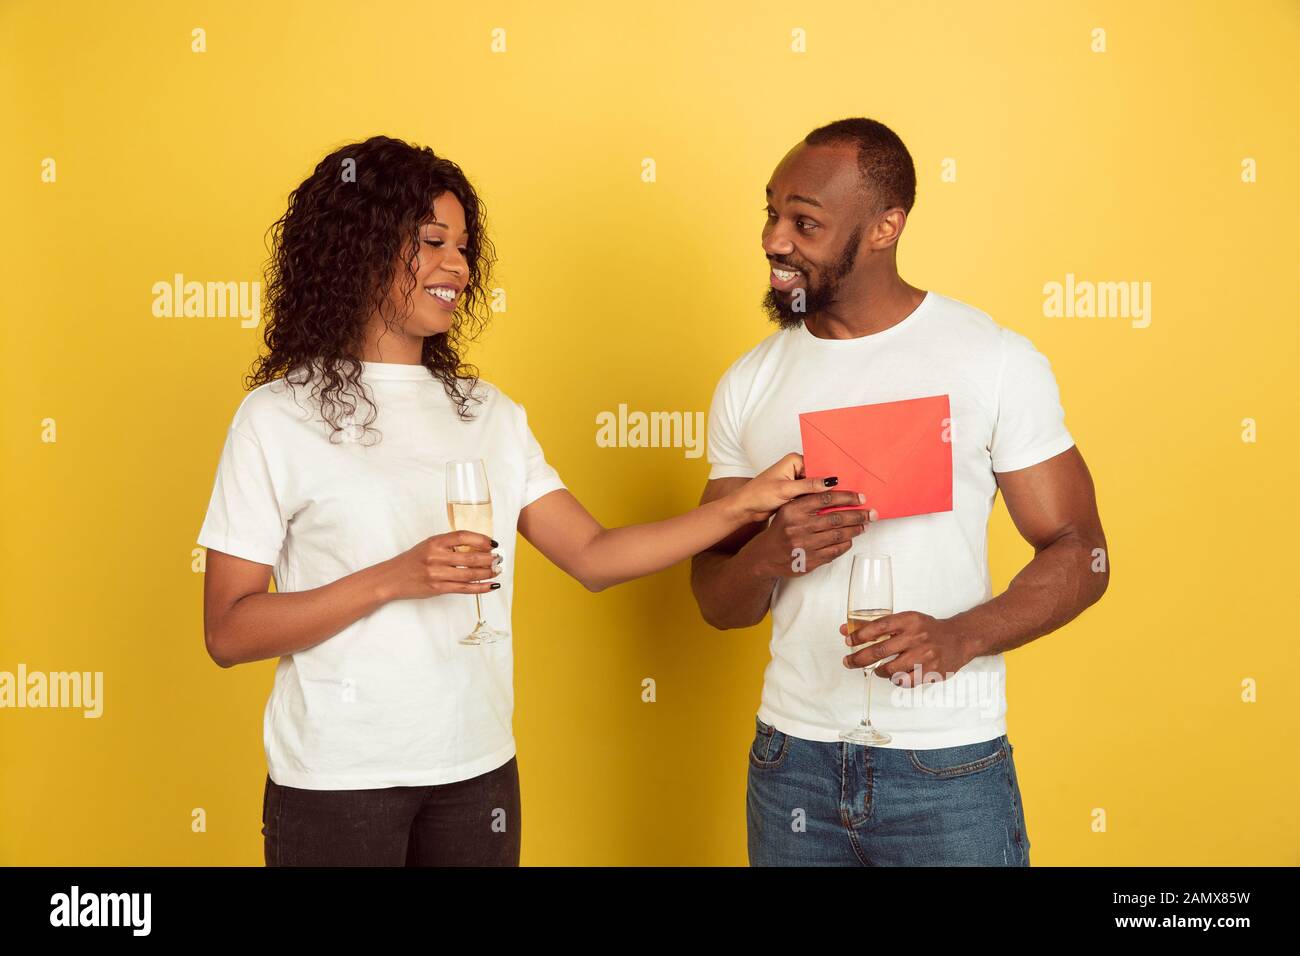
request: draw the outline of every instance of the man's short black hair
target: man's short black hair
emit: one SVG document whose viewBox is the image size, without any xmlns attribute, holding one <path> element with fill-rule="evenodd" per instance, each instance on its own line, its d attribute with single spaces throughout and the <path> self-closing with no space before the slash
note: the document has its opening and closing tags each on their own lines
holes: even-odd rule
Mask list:
<svg viewBox="0 0 1300 956">
<path fill-rule="evenodd" d="M 856 146 L 858 153 L 858 165 L 866 187 L 875 199 L 874 214 L 898 206 L 909 213 L 915 201 L 916 177 L 912 157 L 900 138 L 884 124 L 865 118 L 846 118 L 817 128 L 805 137 L 805 143 L 816 146 L 846 144 Z"/>
</svg>

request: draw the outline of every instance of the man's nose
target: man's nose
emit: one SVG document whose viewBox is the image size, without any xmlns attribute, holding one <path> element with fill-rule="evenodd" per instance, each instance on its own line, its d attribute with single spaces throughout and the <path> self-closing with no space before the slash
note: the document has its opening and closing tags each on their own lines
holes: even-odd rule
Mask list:
<svg viewBox="0 0 1300 956">
<path fill-rule="evenodd" d="M 789 255 L 794 249 L 793 243 L 778 226 L 774 228 L 769 232 L 765 233 L 762 244 L 766 255 L 782 257 Z"/>
</svg>

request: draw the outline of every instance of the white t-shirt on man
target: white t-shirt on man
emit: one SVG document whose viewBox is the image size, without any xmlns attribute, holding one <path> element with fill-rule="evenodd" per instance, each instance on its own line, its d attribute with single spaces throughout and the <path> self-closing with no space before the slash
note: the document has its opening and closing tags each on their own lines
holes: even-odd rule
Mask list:
<svg viewBox="0 0 1300 956">
<path fill-rule="evenodd" d="M 543 495 L 564 487 L 529 428 L 524 409 L 491 385 L 480 381 L 471 421 L 462 421 L 442 385 L 421 365 L 364 362 L 361 378 L 378 408 L 368 436 L 355 423 L 333 441 L 307 384 L 289 387 L 282 378 L 256 388 L 243 399 L 228 431 L 198 544 L 273 567 L 277 592 L 297 592 L 319 587 L 403 553 L 429 537 L 450 531 L 445 503 L 445 464 L 450 460 L 484 459 L 492 500 L 494 537 L 503 563 L 499 589 L 481 595 L 484 620 L 499 629 L 510 627 L 517 518 L 521 509 Z M 500 767 L 514 755 L 511 640 L 479 646 L 458 643 L 476 624 L 474 596 L 450 594 L 392 601 L 311 648 L 280 658 L 264 716 L 264 744 L 270 778 L 279 785 L 324 790 L 443 784 L 473 777 Z M 359 400 L 354 422 L 366 422 L 371 409 Z"/>
<path fill-rule="evenodd" d="M 864 706 L 863 671 L 840 663 L 849 650 L 838 630 L 847 618 L 847 589 L 853 552 L 885 553 L 891 555 L 895 611 L 915 610 L 943 619 L 992 599 L 987 556 L 987 525 L 997 488 L 994 473 L 1025 469 L 1073 447 L 1049 362 L 1024 336 L 995 324 L 986 313 L 930 290 L 909 317 L 878 333 L 850 339 L 818 339 L 803 325 L 773 333 L 730 366 L 714 391 L 708 430 L 709 479 L 754 476 L 787 453 L 801 450 L 799 413 L 945 394 L 950 398 L 953 469 L 953 511 L 873 521 L 855 541 L 853 550 L 812 571 L 779 579 L 771 598 L 772 636 L 758 717 L 785 733 L 808 740 L 833 742 L 861 720 Z M 1006 733 L 1005 665 L 1001 654 L 975 658 L 950 679 L 918 688 L 900 688 L 874 677 L 870 717 L 874 726 L 892 736 L 891 748 L 929 749 L 981 742 Z"/>
</svg>

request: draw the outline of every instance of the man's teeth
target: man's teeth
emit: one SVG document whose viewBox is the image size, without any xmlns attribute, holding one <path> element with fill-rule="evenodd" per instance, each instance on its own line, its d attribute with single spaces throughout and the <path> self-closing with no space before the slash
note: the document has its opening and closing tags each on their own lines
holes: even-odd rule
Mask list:
<svg viewBox="0 0 1300 956">
<path fill-rule="evenodd" d="M 449 302 L 454 301 L 456 297 L 456 293 L 454 289 L 441 287 L 433 288 L 426 287 L 426 291 L 434 296 Z"/>
<path fill-rule="evenodd" d="M 793 279 L 800 274 L 798 271 L 789 271 L 778 269 L 774 267 L 771 271 L 779 281 L 785 282 Z"/>
</svg>

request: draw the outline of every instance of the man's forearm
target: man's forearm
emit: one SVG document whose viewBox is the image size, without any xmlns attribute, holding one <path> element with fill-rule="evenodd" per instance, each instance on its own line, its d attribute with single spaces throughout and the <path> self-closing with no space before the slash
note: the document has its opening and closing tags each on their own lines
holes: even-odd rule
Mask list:
<svg viewBox="0 0 1300 956">
<path fill-rule="evenodd" d="M 692 588 L 704 619 L 713 627 L 723 629 L 748 627 L 761 623 L 770 606 L 771 597 L 777 578 L 766 573 L 757 563 L 752 539 L 734 555 L 716 551 L 706 551 L 696 556 L 692 563 Z"/>
<path fill-rule="evenodd" d="M 1042 549 L 1015 577 L 1003 593 L 983 604 L 949 618 L 975 656 L 993 655 L 1018 647 L 1063 626 L 1100 598 L 1107 588 L 1109 577 L 1109 555 L 1094 553 L 1105 544 L 1071 532 Z M 1099 561 L 1102 569 L 1094 570 Z"/>
</svg>

